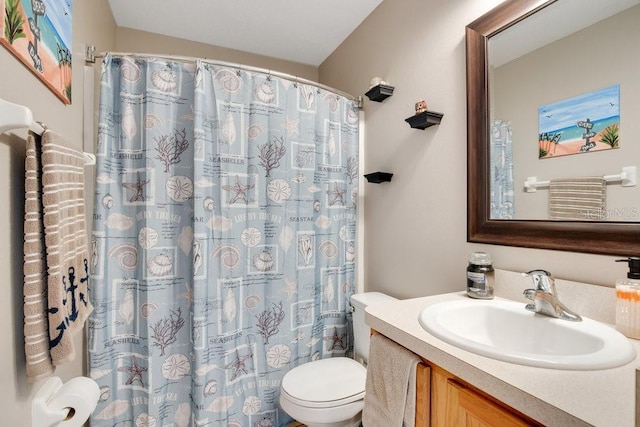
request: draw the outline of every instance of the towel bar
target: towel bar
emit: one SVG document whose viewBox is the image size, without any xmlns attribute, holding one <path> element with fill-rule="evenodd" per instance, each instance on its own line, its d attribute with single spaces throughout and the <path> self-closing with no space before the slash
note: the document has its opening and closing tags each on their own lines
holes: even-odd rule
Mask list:
<svg viewBox="0 0 640 427">
<path fill-rule="evenodd" d="M 31 110 L 27 107 L 0 99 L 0 134 L 1 134 L 14 129 L 27 128 L 38 135 L 42 135 L 46 129 L 42 124 L 34 120 Z M 95 165 L 96 159 L 94 154 L 84 152 L 85 165 Z"/>
<path fill-rule="evenodd" d="M 636 186 L 636 182 L 637 166 L 628 166 L 622 168 L 622 172 L 620 174 L 608 175 L 603 176 L 603 179 L 608 182 L 614 182 L 621 181 L 621 186 L 626 187 L 631 187 Z M 524 183 L 525 192 L 529 193 L 536 192 L 538 188 L 546 188 L 550 186 L 550 181 L 538 181 L 536 176 L 529 176 Z"/>
</svg>

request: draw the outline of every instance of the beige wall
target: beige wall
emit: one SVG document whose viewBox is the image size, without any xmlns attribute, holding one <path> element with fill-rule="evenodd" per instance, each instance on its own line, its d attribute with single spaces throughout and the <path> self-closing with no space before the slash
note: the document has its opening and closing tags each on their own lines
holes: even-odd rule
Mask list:
<svg viewBox="0 0 640 427">
<path fill-rule="evenodd" d="M 516 219 L 546 219 L 548 211 L 548 190 L 540 190 L 535 193 L 525 193 L 523 184 L 528 176 L 537 176 L 539 180 L 547 180 L 556 178 L 618 174 L 624 166 L 637 166 L 640 158 L 640 144 L 636 143 L 636 135 L 640 134 L 640 122 L 634 118 L 640 108 L 640 58 L 637 54 L 637 46 L 640 39 L 640 6 L 636 6 L 621 13 L 494 69 L 492 83 L 495 114 L 493 117 L 512 122 Z M 547 104 L 615 85 L 620 84 L 621 105 L 620 149 L 554 158 L 538 160 L 538 107 Z M 617 184 L 607 185 L 607 210 L 614 221 L 638 221 L 638 209 L 640 205 L 640 186 L 624 188 Z"/>
<path fill-rule="evenodd" d="M 31 427 L 31 399 L 43 383 L 27 384 L 24 373 L 24 350 L 22 324 L 22 238 L 23 228 L 25 129 L 0 136 L 0 228 L 0 258 L 2 265 L 0 273 L 0 339 L 2 346 L 0 353 L 0 364 L 2 371 L 0 378 L 0 412 L 2 416 L 0 424 L 4 426 Z M 31 109 L 36 120 L 45 122 L 47 126 L 64 136 L 77 148 L 82 148 L 82 117 L 84 49 L 83 44 L 88 43 L 109 49 L 115 45 L 115 26 L 106 0 L 100 1 L 75 1 L 73 11 L 73 50 L 72 105 L 66 106 L 54 95 L 29 71 L 4 48 L 0 46 L 0 98 L 27 106 Z M 75 361 L 57 369 L 56 374 L 65 380 L 82 374 L 85 362 L 81 335 L 75 341 L 79 354 Z M 94 66 L 98 73 L 100 66 Z"/>
<path fill-rule="evenodd" d="M 395 86 L 394 95 L 380 104 L 365 99 L 365 167 L 367 171 L 385 171 L 394 173 L 392 182 L 387 184 L 365 184 L 365 289 L 387 292 L 397 297 L 413 297 L 464 289 L 468 253 L 484 249 L 493 256 L 495 266 L 504 269 L 520 271 L 536 268 L 546 268 L 558 277 L 583 282 L 613 286 L 615 279 L 624 275 L 625 267 L 613 262 L 613 257 L 466 243 L 466 106 L 464 26 L 498 4 L 500 0 L 457 0 L 451 1 L 387 0 L 319 67 L 320 82 L 356 95 L 366 93 L 371 76 L 380 76 Z M 441 124 L 422 131 L 410 128 L 403 120 L 413 114 L 414 103 L 420 98 L 425 98 L 430 109 L 445 114 Z"/>
<path fill-rule="evenodd" d="M 318 67 L 245 52 L 176 38 L 163 36 L 152 33 L 119 27 L 117 31 L 116 42 L 116 50 L 122 52 L 152 53 L 204 58 L 269 69 L 293 75 L 314 81 L 318 80 Z"/>
</svg>

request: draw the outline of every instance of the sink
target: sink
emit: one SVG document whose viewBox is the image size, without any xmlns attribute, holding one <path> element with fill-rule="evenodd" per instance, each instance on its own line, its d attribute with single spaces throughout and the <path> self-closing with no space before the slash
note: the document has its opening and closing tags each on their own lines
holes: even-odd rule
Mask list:
<svg viewBox="0 0 640 427">
<path fill-rule="evenodd" d="M 525 304 L 512 301 L 498 300 L 477 300 L 469 299 L 438 303 L 428 306 L 419 314 L 419 322 L 425 330 L 440 339 L 452 345 L 477 354 L 503 361 L 530 366 L 568 370 L 595 370 L 612 368 L 624 365 L 635 358 L 635 349 L 627 338 L 610 326 L 584 317 L 582 322 L 572 322 L 534 313 L 525 309 Z"/>
</svg>

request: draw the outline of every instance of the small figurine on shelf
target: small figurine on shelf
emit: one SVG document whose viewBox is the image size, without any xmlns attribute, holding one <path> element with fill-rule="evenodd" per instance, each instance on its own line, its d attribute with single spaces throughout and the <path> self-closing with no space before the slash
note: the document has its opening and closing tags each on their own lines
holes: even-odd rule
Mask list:
<svg viewBox="0 0 640 427">
<path fill-rule="evenodd" d="M 382 78 L 378 77 L 373 77 L 372 79 L 371 77 L 369 88 L 372 88 L 378 85 L 382 82 Z"/>
<path fill-rule="evenodd" d="M 420 99 L 419 101 L 415 103 L 415 114 L 419 114 L 423 112 L 427 111 L 427 104 L 425 100 L 424 99 Z"/>
<path fill-rule="evenodd" d="M 394 87 L 380 77 L 373 77 L 370 81 L 370 88 L 365 94 L 371 101 L 380 102 L 393 95 Z"/>
<path fill-rule="evenodd" d="M 379 77 L 372 77 L 370 81 L 370 86 L 368 87 L 372 88 L 376 86 L 381 85 L 389 86 L 390 84 L 381 78 Z"/>
</svg>

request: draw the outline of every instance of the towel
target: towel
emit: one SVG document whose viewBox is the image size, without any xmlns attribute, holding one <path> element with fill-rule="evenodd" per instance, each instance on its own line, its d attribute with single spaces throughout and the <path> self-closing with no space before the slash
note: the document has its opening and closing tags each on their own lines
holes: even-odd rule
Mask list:
<svg viewBox="0 0 640 427">
<path fill-rule="evenodd" d="M 366 390 L 362 420 L 363 427 L 415 427 L 416 375 L 416 367 L 420 360 L 418 356 L 401 346 L 379 334 L 373 334 L 371 338 L 366 380 Z"/>
<path fill-rule="evenodd" d="M 598 221 L 606 218 L 606 182 L 603 177 L 582 177 L 578 178 L 557 179 L 550 181 L 549 206 L 549 218 L 553 220 L 591 220 Z"/>
<path fill-rule="evenodd" d="M 84 184 L 84 168 L 85 162 L 83 153 L 69 148 L 67 142 L 51 131 L 46 131 L 42 138 L 42 193 L 44 212 L 45 241 L 47 268 L 49 343 L 50 354 L 54 365 L 58 365 L 74 360 L 75 352 L 72 337 L 83 328 L 84 322 L 92 310 L 88 295 L 88 281 L 89 277 L 88 264 L 89 254 L 86 234 Z"/>
<path fill-rule="evenodd" d="M 46 291 L 39 294 L 45 301 L 41 303 L 46 307 L 48 336 L 48 349 L 51 363 L 56 366 L 71 361 L 76 357 L 72 337 L 80 331 L 92 309 L 88 296 L 88 253 L 84 203 L 84 158 L 82 153 L 69 148 L 67 142 L 53 132 L 47 131 L 42 135 L 41 161 L 38 166 L 37 149 L 29 152 L 28 157 L 33 152 L 35 156 L 27 158 L 30 191 L 35 187 L 40 189 L 42 204 L 41 225 L 37 224 L 40 219 L 31 206 L 26 211 L 29 220 L 28 229 L 25 216 L 25 303 L 33 304 L 41 290 Z M 33 250 L 39 246 L 35 241 L 40 226 L 44 231 L 44 240 L 40 239 L 40 244 L 45 249 L 39 253 L 40 258 L 45 254 L 46 273 L 42 285 L 36 285 L 37 275 L 30 275 L 29 287 L 27 287 L 27 258 L 32 261 L 39 257 Z M 25 308 L 25 348 L 28 359 L 36 347 L 27 349 L 27 321 Z M 26 194 L 26 199 L 35 200 L 33 190 Z M 44 375 L 37 369 L 31 369 L 35 375 Z M 27 251 L 27 241 L 30 245 Z M 31 135 L 29 139 L 35 141 Z"/>
<path fill-rule="evenodd" d="M 36 136 L 32 134 L 27 137 L 25 168 L 25 209 L 24 232 L 24 284 L 23 288 L 24 298 L 24 332 L 27 381 L 34 382 L 52 375 L 54 370 L 49 353 L 48 325 L 46 297 L 47 293 L 46 282 L 46 256 L 44 246 L 44 229 L 40 179 L 40 142 L 36 143 Z"/>
</svg>

